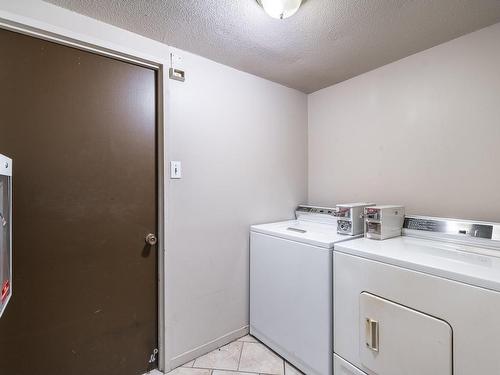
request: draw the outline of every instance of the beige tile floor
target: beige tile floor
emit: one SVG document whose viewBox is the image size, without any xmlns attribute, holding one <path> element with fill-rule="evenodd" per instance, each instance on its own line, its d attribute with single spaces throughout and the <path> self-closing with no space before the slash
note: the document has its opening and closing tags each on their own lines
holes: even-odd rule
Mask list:
<svg viewBox="0 0 500 375">
<path fill-rule="evenodd" d="M 268 375 L 302 375 L 301 372 L 293 367 L 280 357 L 250 335 L 247 335 L 227 345 L 213 351 L 172 371 L 167 375 L 253 375 L 257 374 Z"/>
</svg>

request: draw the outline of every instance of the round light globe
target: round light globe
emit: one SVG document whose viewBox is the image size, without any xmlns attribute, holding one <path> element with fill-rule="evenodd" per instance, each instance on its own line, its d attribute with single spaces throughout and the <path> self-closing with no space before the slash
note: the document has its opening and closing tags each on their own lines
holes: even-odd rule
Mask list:
<svg viewBox="0 0 500 375">
<path fill-rule="evenodd" d="M 295 14 L 301 5 L 302 0 L 256 0 L 260 3 L 267 14 L 274 18 L 280 19 L 284 19 L 289 17 Z"/>
</svg>

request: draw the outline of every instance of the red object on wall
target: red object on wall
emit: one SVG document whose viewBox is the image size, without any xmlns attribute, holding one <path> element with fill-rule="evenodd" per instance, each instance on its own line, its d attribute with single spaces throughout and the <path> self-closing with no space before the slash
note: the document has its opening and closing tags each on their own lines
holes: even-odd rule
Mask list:
<svg viewBox="0 0 500 375">
<path fill-rule="evenodd" d="M 3 284 L 1 292 L 1 296 L 0 299 L 2 303 L 3 303 L 9 294 L 10 286 L 10 284 L 9 280 L 6 280 Z"/>
</svg>

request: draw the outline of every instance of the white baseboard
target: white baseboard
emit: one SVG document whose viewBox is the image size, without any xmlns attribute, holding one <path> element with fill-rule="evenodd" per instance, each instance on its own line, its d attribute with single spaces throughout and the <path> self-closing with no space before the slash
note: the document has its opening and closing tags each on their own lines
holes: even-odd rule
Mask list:
<svg viewBox="0 0 500 375">
<path fill-rule="evenodd" d="M 249 326 L 247 325 L 243 327 L 222 336 L 218 338 L 179 355 L 171 359 L 168 368 L 174 369 L 203 355 L 208 353 L 229 343 L 235 340 L 248 334 L 249 332 Z"/>
</svg>

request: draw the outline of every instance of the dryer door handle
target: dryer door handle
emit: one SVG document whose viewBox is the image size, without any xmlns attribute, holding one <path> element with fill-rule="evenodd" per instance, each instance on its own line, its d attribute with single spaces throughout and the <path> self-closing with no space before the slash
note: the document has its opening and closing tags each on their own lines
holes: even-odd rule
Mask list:
<svg viewBox="0 0 500 375">
<path fill-rule="evenodd" d="M 370 349 L 376 352 L 380 351 L 379 350 L 379 322 L 375 320 L 368 318 L 366 318 L 365 328 L 366 336 L 366 346 Z"/>
</svg>

